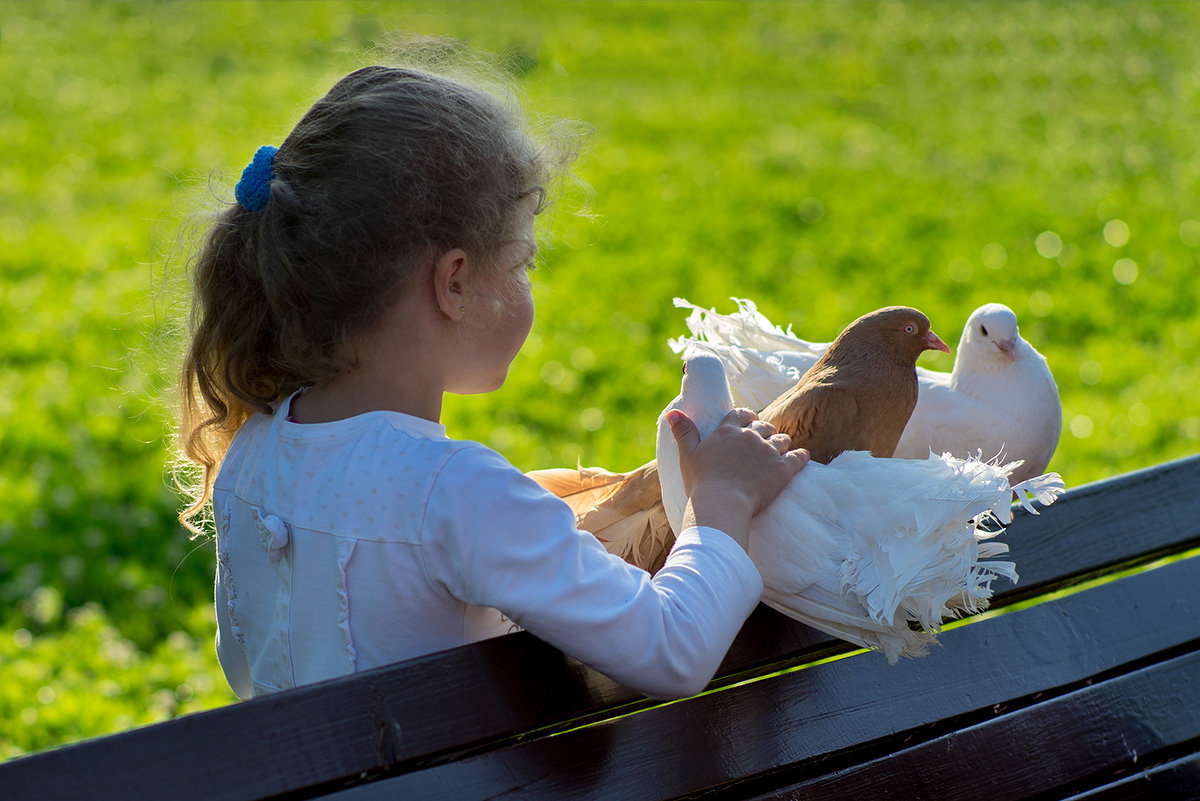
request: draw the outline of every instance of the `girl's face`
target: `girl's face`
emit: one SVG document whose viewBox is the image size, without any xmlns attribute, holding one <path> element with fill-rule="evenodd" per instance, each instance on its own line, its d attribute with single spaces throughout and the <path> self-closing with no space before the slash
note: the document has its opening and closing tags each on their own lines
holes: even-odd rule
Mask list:
<svg viewBox="0 0 1200 801">
<path fill-rule="evenodd" d="M 493 313 L 487 308 L 490 304 L 480 300 L 466 314 L 489 315 L 486 324 L 468 324 L 472 367 L 466 372 L 464 386 L 449 389 L 462 395 L 494 391 L 504 384 L 509 368 L 530 332 L 534 317 L 534 307 L 528 273 L 537 249 L 533 231 L 535 200 L 527 203 L 523 203 L 517 215 L 516 235 L 502 245 L 498 258 L 497 272 L 479 287 L 478 294 L 495 299 L 497 308 Z"/>
</svg>

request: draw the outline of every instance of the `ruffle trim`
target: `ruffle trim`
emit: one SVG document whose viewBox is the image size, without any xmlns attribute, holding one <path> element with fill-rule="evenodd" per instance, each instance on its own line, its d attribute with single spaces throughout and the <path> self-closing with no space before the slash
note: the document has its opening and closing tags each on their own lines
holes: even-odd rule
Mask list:
<svg viewBox="0 0 1200 801">
<path fill-rule="evenodd" d="M 350 615 L 348 587 L 347 582 L 347 566 L 352 555 L 357 541 L 349 538 L 340 538 L 337 543 L 337 570 L 338 579 L 337 590 L 339 602 L 337 625 L 342 634 L 345 649 L 353 671 L 357 666 L 357 652 L 352 639 L 349 619 Z"/>
<path fill-rule="evenodd" d="M 227 609 L 232 635 L 241 648 L 245 648 L 244 632 L 239 619 L 237 609 L 238 602 L 236 586 L 233 578 L 228 549 L 223 547 L 218 549 L 217 556 L 221 583 L 225 590 L 227 602 Z M 228 532 L 231 519 L 231 514 L 227 509 L 223 515 L 223 529 Z"/>
</svg>

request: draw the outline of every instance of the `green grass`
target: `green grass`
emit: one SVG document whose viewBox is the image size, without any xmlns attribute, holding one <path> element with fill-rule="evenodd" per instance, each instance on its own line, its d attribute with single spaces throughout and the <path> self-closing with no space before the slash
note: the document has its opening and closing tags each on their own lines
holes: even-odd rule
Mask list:
<svg viewBox="0 0 1200 801">
<path fill-rule="evenodd" d="M 1200 74 L 1194 48 L 1200 10 L 1187 4 L 609 3 L 29 3 L 0 9 L 0 209 L 0 663 L 0 759 L 230 701 L 210 651 L 211 546 L 189 542 L 173 519 L 179 502 L 163 481 L 170 445 L 167 403 L 179 324 L 180 224 L 189 214 L 231 194 L 230 183 L 259 144 L 279 141 L 304 108 L 391 30 L 444 35 L 511 57 L 534 110 L 587 123 L 593 131 L 575 170 L 590 186 L 590 216 L 576 216 L 567 200 L 543 221 L 548 245 L 535 279 L 539 316 L 529 343 L 500 393 L 448 401 L 444 418 L 452 434 L 494 444 L 523 469 L 584 463 L 627 469 L 652 456 L 654 415 L 677 392 L 677 362 L 664 343 L 684 328 L 673 296 L 729 310 L 729 296 L 753 297 L 767 315 L 812 339 L 828 339 L 858 314 L 893 302 L 920 306 L 949 343 L 981 302 L 1002 301 L 1019 313 L 1023 334 L 1047 356 L 1061 389 L 1066 426 L 1053 466 L 1071 486 L 1193 453 L 1200 438 L 1200 316 L 1196 315 L 1200 216 Z M 922 364 L 949 370 L 941 355 Z"/>
</svg>

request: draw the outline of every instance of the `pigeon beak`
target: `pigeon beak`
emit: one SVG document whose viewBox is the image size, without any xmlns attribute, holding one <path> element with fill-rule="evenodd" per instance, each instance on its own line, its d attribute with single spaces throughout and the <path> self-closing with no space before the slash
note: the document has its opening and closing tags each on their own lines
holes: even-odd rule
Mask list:
<svg viewBox="0 0 1200 801">
<path fill-rule="evenodd" d="M 1007 357 L 1010 362 L 1015 362 L 1015 340 L 1002 340 L 995 343 L 998 349 Z"/>
<path fill-rule="evenodd" d="M 949 353 L 951 352 L 949 347 L 931 330 L 925 335 L 926 349 L 934 349 Z"/>
</svg>

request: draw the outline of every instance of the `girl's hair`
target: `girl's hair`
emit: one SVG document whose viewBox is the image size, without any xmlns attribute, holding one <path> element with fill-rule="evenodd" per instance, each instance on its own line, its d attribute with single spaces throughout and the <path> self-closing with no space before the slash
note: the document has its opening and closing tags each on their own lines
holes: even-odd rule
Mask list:
<svg viewBox="0 0 1200 801">
<path fill-rule="evenodd" d="M 194 519 L 205 509 L 219 465 L 235 433 L 254 411 L 270 413 L 272 406 L 300 388 L 330 378 L 347 366 L 338 357 L 340 344 L 371 327 L 441 253 L 460 246 L 489 268 L 522 198 L 544 195 L 547 161 L 528 136 L 518 106 L 508 99 L 457 81 L 416 70 L 373 65 L 346 75 L 302 117 L 275 154 L 269 201 L 257 214 L 235 204 L 220 213 L 194 262 L 190 345 L 185 354 L 181 378 L 181 450 L 199 468 L 180 522 L 196 534 L 200 531 Z"/>
</svg>

